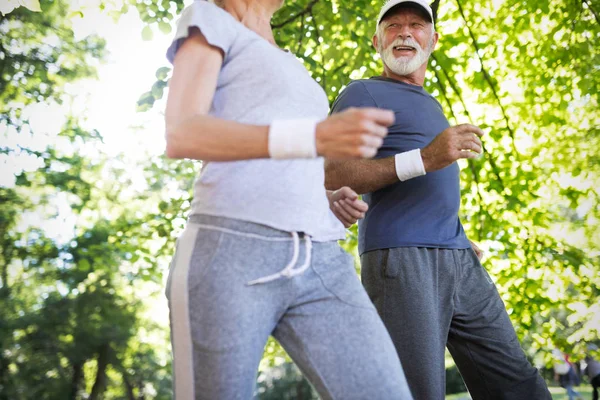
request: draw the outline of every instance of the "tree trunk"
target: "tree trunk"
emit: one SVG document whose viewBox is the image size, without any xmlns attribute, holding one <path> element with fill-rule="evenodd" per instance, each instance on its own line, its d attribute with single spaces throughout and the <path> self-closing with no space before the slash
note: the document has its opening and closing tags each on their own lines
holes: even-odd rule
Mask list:
<svg viewBox="0 0 600 400">
<path fill-rule="evenodd" d="M 0 387 L 4 390 L 0 390 L 0 400 L 9 400 L 7 391 L 8 375 L 8 360 L 2 356 L 2 347 L 0 347 Z"/>
<path fill-rule="evenodd" d="M 98 353 L 97 366 L 97 371 L 95 381 L 90 395 L 89 400 L 97 400 L 101 398 L 106 386 L 106 370 L 109 363 L 110 347 L 108 343 L 101 345 Z"/>
<path fill-rule="evenodd" d="M 308 399 L 308 396 L 305 395 L 304 384 L 304 380 L 302 379 L 300 379 L 296 385 L 296 388 L 297 400 L 303 400 Z"/>
<path fill-rule="evenodd" d="M 0 300 L 4 299 L 8 299 L 10 296 L 10 288 L 8 280 L 8 266 L 11 261 L 7 255 L 8 254 L 3 254 L 4 261 L 4 265 L 2 267 L 0 278 L 2 282 L 0 286 Z"/>
<path fill-rule="evenodd" d="M 69 398 L 71 400 L 76 400 L 80 384 L 84 377 L 83 368 L 84 362 L 83 362 L 73 364 L 73 374 L 71 384 L 71 392 Z"/>
<path fill-rule="evenodd" d="M 13 256 L 13 251 L 14 247 L 11 243 L 10 245 L 8 240 L 3 240 L 2 243 L 3 247 L 2 252 L 3 263 L 0 278 L 2 280 L 2 284 L 0 287 L 0 295 L 3 291 L 6 292 L 4 295 L 8 299 L 9 291 L 10 287 L 8 281 L 8 265 L 12 262 Z M 4 239 L 8 237 L 8 231 L 3 229 L 0 233 L 0 237 Z"/>
<path fill-rule="evenodd" d="M 133 387 L 129 379 L 129 377 L 126 371 L 125 372 L 125 368 L 121 368 L 121 372 L 122 378 L 125 384 L 127 397 L 127 400 L 136 400 L 133 391 Z"/>
<path fill-rule="evenodd" d="M 2 281 L 2 285 L 0 288 L 1 289 L 8 291 L 9 286 L 8 283 L 8 268 L 7 264 L 5 264 L 2 269 L 1 279 Z"/>
<path fill-rule="evenodd" d="M 7 392 L 9 377 L 8 367 L 9 359 L 3 356 L 5 348 L 7 347 L 9 342 L 8 338 L 12 330 L 10 325 L 8 322 L 8 314 L 13 310 L 10 301 L 10 289 L 8 283 L 8 262 L 5 262 L 2 268 L 1 274 L 0 297 L 0 307 L 2 307 L 2 311 L 0 311 L 0 333 L 0 387 L 4 390 L 0 390 L 0 400 L 9 400 Z M 4 261 L 8 258 L 4 255 Z"/>
</svg>

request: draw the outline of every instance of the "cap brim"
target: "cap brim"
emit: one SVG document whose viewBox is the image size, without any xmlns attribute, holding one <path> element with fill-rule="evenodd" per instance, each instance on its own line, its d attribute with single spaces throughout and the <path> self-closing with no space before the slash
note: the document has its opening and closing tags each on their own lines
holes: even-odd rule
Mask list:
<svg viewBox="0 0 600 400">
<path fill-rule="evenodd" d="M 393 6 L 382 15 L 381 16 L 378 21 L 378 26 L 384 18 L 391 12 L 401 7 L 406 8 L 414 8 L 419 9 L 429 22 L 434 23 L 433 17 L 427 9 L 422 5 L 417 2 L 411 1 L 403 1 Z"/>
</svg>

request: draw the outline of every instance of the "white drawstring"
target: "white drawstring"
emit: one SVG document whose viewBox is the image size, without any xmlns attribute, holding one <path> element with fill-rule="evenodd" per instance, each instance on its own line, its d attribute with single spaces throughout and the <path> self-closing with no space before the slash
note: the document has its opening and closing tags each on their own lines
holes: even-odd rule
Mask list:
<svg viewBox="0 0 600 400">
<path fill-rule="evenodd" d="M 289 278 L 303 274 L 310 266 L 311 259 L 312 245 L 311 240 L 309 236 L 305 235 L 305 260 L 303 264 L 300 268 L 296 269 L 291 269 L 288 274 L 283 274 Z"/>
<path fill-rule="evenodd" d="M 299 237 L 297 232 L 291 232 L 293 243 L 293 253 L 292 260 L 288 263 L 284 269 L 277 273 L 248 282 L 246 285 L 250 286 L 270 282 L 278 279 L 282 277 L 292 278 L 292 277 L 303 274 L 310 266 L 312 247 L 312 243 L 308 235 L 304 235 L 306 252 L 304 264 L 299 269 L 294 269 L 294 267 L 297 262 L 299 254 Z"/>
</svg>

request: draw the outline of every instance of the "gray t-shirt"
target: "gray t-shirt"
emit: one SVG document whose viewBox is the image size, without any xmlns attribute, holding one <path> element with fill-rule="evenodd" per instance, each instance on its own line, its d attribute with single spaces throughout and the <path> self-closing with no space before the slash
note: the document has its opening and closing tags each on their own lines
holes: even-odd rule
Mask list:
<svg viewBox="0 0 600 400">
<path fill-rule="evenodd" d="M 300 61 L 292 54 L 275 47 L 256 33 L 247 28 L 222 9 L 206 1 L 197 1 L 184 10 L 179 21 L 175 38 L 167 52 L 167 58 L 172 62 L 178 49 L 189 33 L 189 27 L 197 27 L 210 44 L 224 50 L 224 59 L 210 112 L 212 116 L 247 124 L 266 125 L 277 119 L 326 118 L 328 113 L 328 100 L 323 90 L 311 77 Z M 261 224 L 285 231 L 307 232 L 316 241 L 338 240 L 344 237 L 344 228 L 329 209 L 324 186 L 324 167 L 322 158 L 312 159 L 274 160 L 269 159 L 229 162 L 205 162 L 200 175 L 195 183 L 191 213 L 227 217 Z"/>
</svg>

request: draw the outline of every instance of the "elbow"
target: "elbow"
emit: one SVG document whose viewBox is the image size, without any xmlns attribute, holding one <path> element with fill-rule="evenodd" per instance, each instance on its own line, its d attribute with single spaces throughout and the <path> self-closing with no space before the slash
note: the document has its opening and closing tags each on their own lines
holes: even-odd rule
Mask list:
<svg viewBox="0 0 600 400">
<path fill-rule="evenodd" d="M 334 191 L 338 189 L 339 188 L 331 178 L 326 175 L 325 180 L 325 189 L 328 190 Z"/>
<path fill-rule="evenodd" d="M 165 150 L 165 154 L 167 158 L 172 159 L 179 159 L 184 158 L 179 155 L 178 151 L 167 145 Z"/>
<path fill-rule="evenodd" d="M 166 117 L 165 120 L 165 154 L 167 158 L 172 159 L 182 159 L 188 157 L 185 153 L 185 145 L 186 141 L 182 130 L 180 125 L 172 118 Z"/>
<path fill-rule="evenodd" d="M 325 188 L 328 190 L 338 190 L 341 186 L 338 181 L 337 177 L 337 173 L 335 164 L 330 161 L 325 160 Z"/>
<path fill-rule="evenodd" d="M 172 136 L 172 134 L 167 133 L 165 137 L 166 139 L 165 153 L 166 157 L 170 159 L 181 159 L 185 157 L 181 148 L 177 143 L 177 142 Z"/>
</svg>

